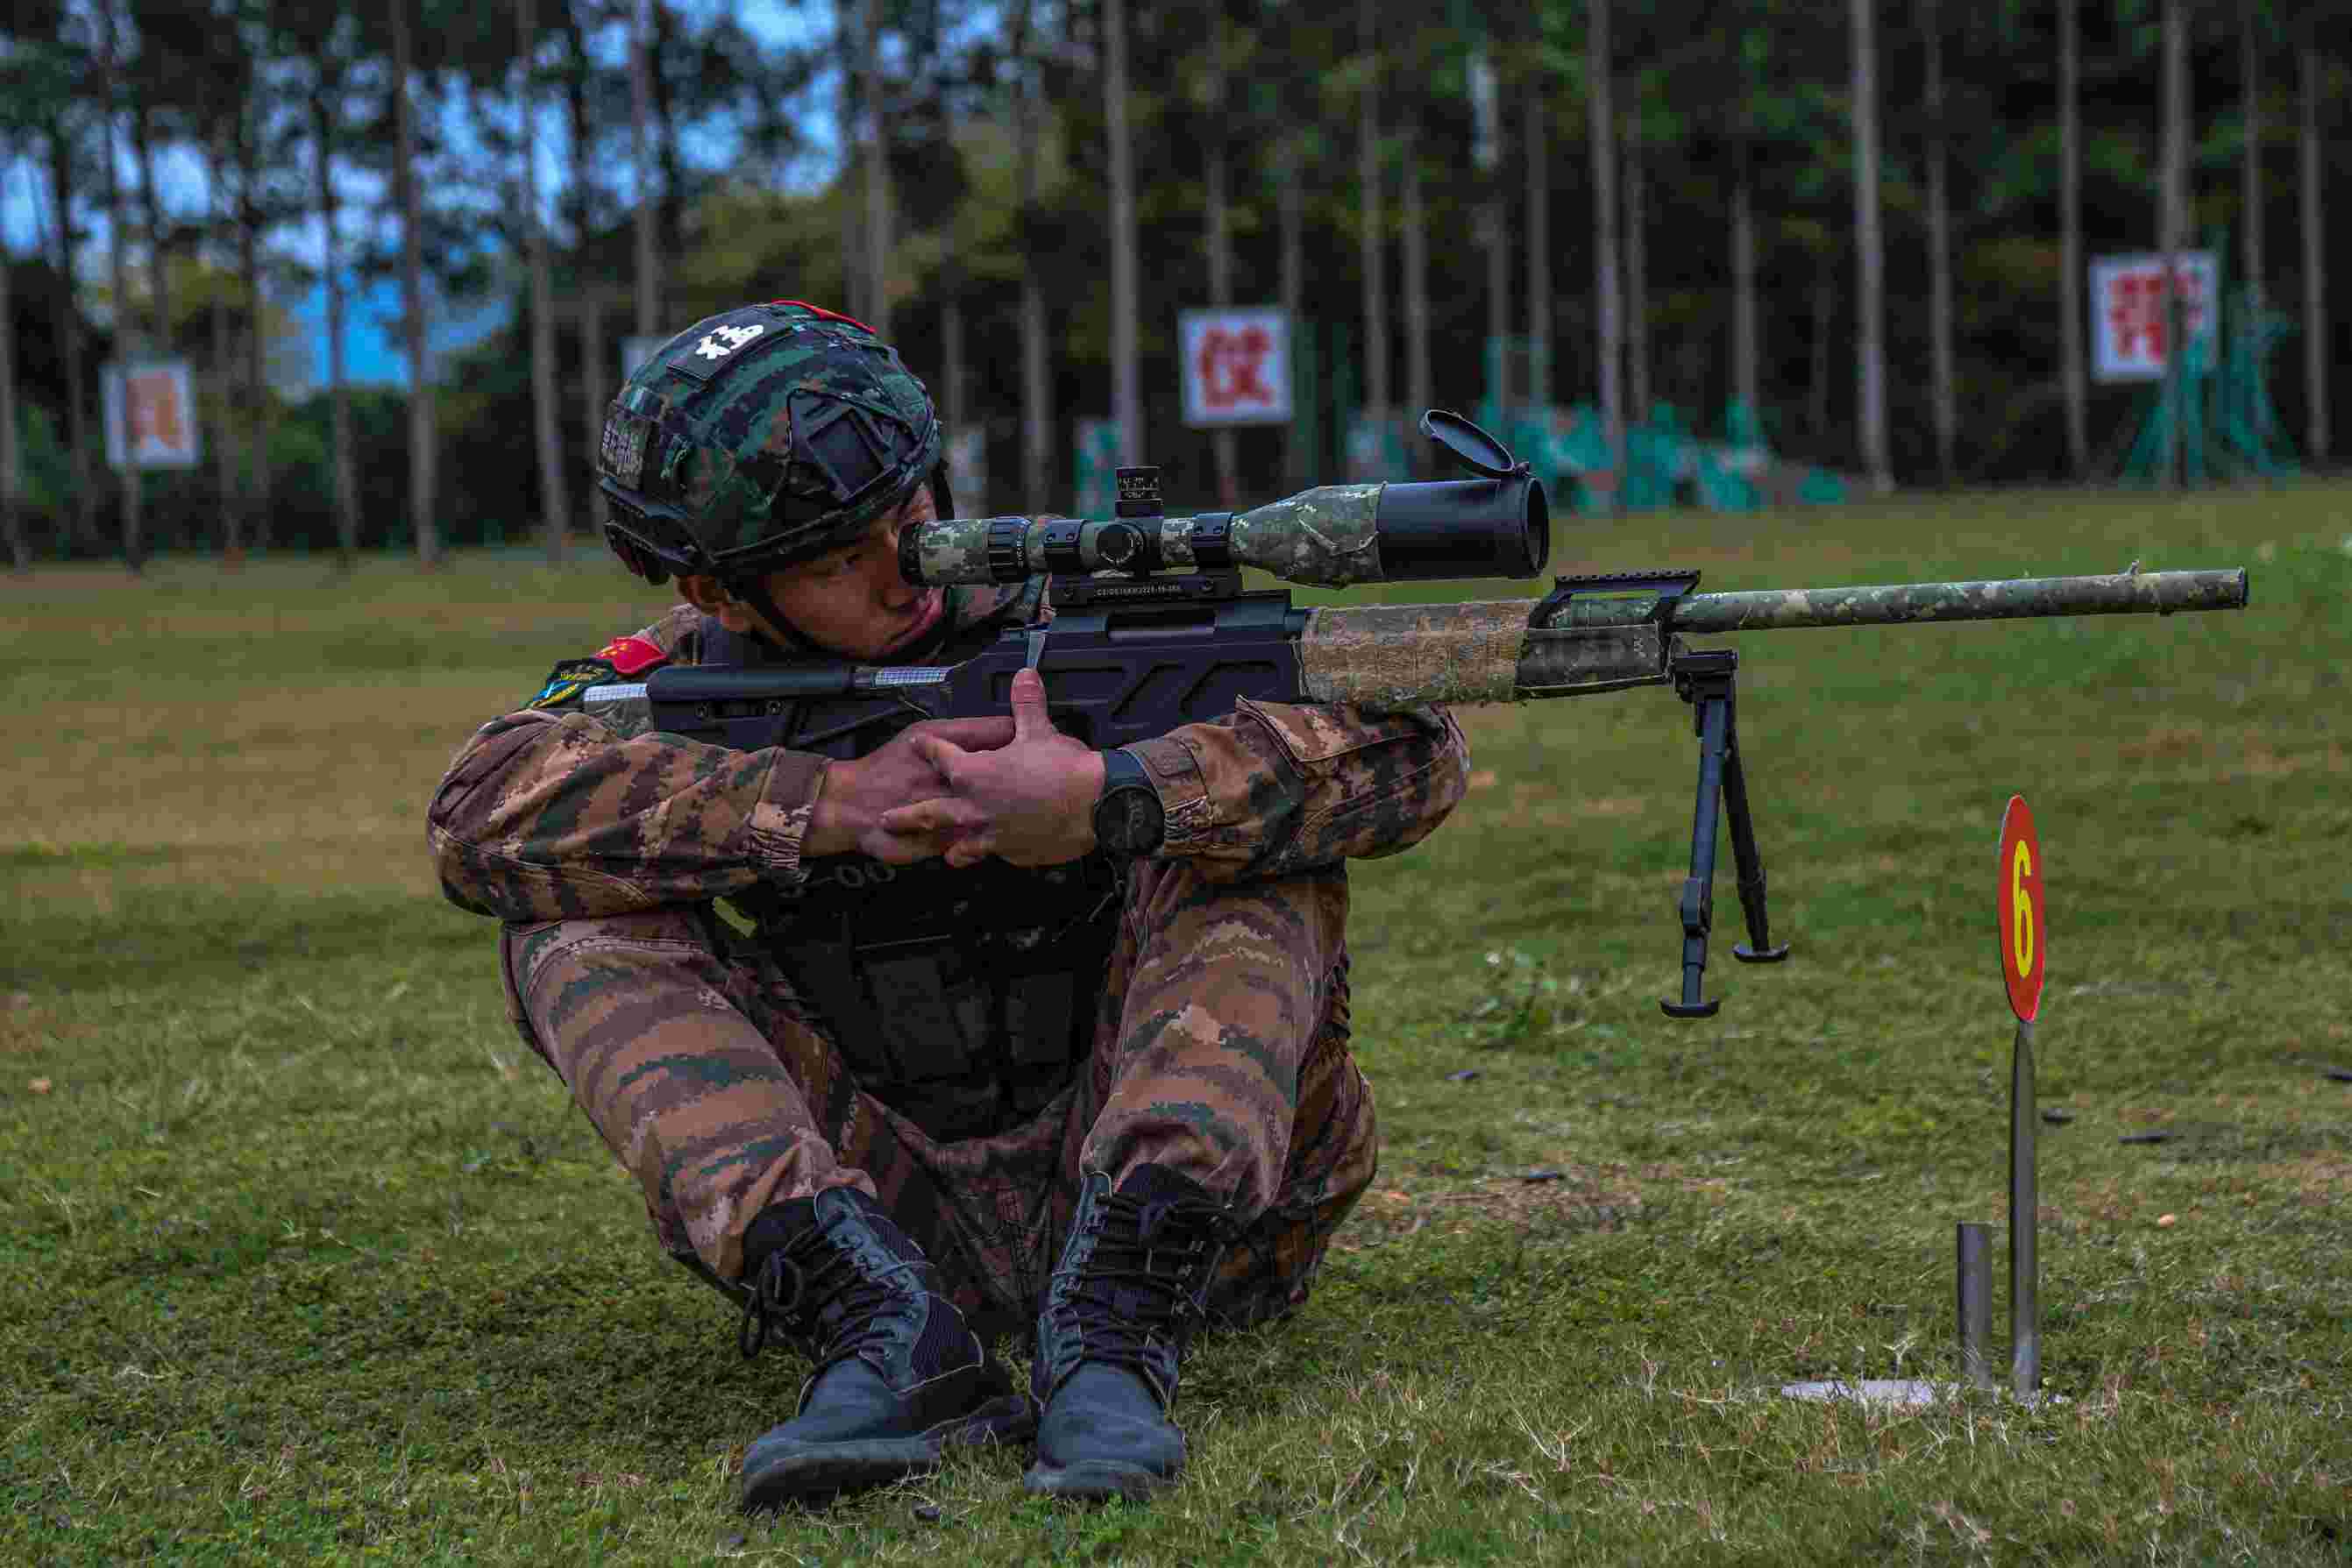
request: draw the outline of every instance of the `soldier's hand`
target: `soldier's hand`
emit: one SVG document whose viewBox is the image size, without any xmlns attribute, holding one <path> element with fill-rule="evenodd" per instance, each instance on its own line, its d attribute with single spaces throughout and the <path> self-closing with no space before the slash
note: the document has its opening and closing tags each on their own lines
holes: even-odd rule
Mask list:
<svg viewBox="0 0 2352 1568">
<path fill-rule="evenodd" d="M 1013 676 L 1012 691 L 1013 733 L 1008 744 L 985 751 L 963 746 L 942 733 L 925 734 L 914 743 L 953 791 L 951 798 L 908 805 L 884 814 L 884 830 L 932 841 L 946 838 L 945 857 L 952 866 L 970 866 L 991 854 L 1020 867 L 1056 864 L 1078 858 L 1095 846 L 1092 810 L 1101 790 L 1104 764 L 1094 749 L 1052 727 L 1042 678 L 1033 670 L 1022 670 Z"/>
<path fill-rule="evenodd" d="M 940 745 L 960 756 L 986 756 L 1014 739 L 1015 722 L 1004 716 L 928 721 L 912 726 L 865 758 L 829 763 L 803 844 L 803 856 L 815 857 L 857 851 L 891 864 L 904 864 L 945 853 L 969 826 L 979 825 L 976 815 L 967 821 L 950 815 L 890 825 L 884 819 L 909 802 L 944 803 L 952 787 L 924 747 Z"/>
</svg>

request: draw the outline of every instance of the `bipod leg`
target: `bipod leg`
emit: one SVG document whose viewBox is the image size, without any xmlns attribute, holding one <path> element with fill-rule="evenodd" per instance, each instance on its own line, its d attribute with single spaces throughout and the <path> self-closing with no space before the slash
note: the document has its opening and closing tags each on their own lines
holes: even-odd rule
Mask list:
<svg viewBox="0 0 2352 1568">
<path fill-rule="evenodd" d="M 1730 733 L 1730 695 L 1737 653 L 1727 650 L 1681 653 L 1672 666 L 1678 695 L 1693 705 L 1695 727 L 1700 741 L 1699 770 L 1694 810 L 1689 872 L 1677 904 L 1684 934 L 1680 1001 L 1661 999 L 1660 1006 L 1665 1016 L 1681 1019 L 1712 1018 L 1721 1004 L 1704 998 L 1703 983 L 1712 917 L 1712 883 L 1717 847 L 1717 825 Z"/>
<path fill-rule="evenodd" d="M 1727 737 L 1723 780 L 1724 803 L 1728 819 L 1738 876 L 1738 894 L 1749 938 L 1748 945 L 1734 946 L 1734 956 L 1744 963 L 1776 963 L 1785 959 L 1790 950 L 1786 943 L 1774 947 L 1769 941 L 1766 875 L 1755 840 L 1737 732 L 1735 700 L 1727 689 Z"/>
</svg>

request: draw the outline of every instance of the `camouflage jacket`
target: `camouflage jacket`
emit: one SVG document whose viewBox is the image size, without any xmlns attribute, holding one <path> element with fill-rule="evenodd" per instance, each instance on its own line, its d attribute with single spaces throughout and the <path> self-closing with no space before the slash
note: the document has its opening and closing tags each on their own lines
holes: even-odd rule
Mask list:
<svg viewBox="0 0 2352 1568">
<path fill-rule="evenodd" d="M 804 881 L 800 850 L 829 761 L 781 747 L 743 754 L 655 730 L 643 698 L 582 710 L 581 695 L 594 685 L 637 680 L 657 665 L 698 663 L 703 616 L 683 603 L 657 622 L 586 658 L 561 663 L 532 702 L 482 727 L 459 749 L 430 803 L 428 833 L 446 895 L 462 908 L 516 923 L 598 915 L 728 897 L 763 883 L 789 887 Z M 1443 708 L 1373 717 L 1347 707 L 1244 702 L 1234 714 L 1129 747 L 1144 764 L 1166 811 L 1165 857 L 1189 857 L 1213 881 L 1269 876 L 1399 852 L 1423 839 L 1456 805 L 1467 784 L 1467 743 Z M 970 655 L 1021 609 L 1026 589 L 950 590 L 951 633 L 939 664 Z"/>
</svg>

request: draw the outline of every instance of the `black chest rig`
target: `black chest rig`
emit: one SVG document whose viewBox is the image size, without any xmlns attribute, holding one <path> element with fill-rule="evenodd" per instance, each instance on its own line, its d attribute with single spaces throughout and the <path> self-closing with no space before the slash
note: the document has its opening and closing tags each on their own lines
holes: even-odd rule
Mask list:
<svg viewBox="0 0 2352 1568">
<path fill-rule="evenodd" d="M 994 860 L 957 871 L 937 858 L 897 868 L 858 853 L 805 861 L 806 882 L 791 888 L 763 883 L 726 901 L 755 925 L 753 940 L 776 962 L 843 1053 L 861 1087 L 942 1142 L 992 1135 L 1026 1123 L 1076 1077 L 1092 1050 L 1107 967 L 1123 905 L 1124 880 L 1117 864 L 1098 852 L 1061 866 L 1023 871 Z M 701 664 L 782 663 L 771 649 L 704 620 Z M 845 760 L 876 750 L 905 725 L 872 726 L 819 748 Z M 952 644 L 925 661 L 947 664 L 971 651 Z M 992 622 L 969 632 L 985 642 L 1000 630 Z"/>
</svg>

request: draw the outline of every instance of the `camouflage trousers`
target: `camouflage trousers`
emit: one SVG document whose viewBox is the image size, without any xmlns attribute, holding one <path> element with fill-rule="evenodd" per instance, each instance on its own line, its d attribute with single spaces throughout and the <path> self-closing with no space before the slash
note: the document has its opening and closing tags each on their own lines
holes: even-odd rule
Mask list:
<svg viewBox="0 0 2352 1568">
<path fill-rule="evenodd" d="M 1229 1204 L 1240 1228 L 1210 1293 L 1213 1319 L 1231 1324 L 1265 1320 L 1300 1303 L 1332 1234 L 1372 1178 L 1378 1149 L 1372 1094 L 1349 1051 L 1345 867 L 1242 884 L 1209 883 L 1179 861 L 1136 867 L 1109 962 L 1090 1056 L 1059 1096 L 1026 1124 L 992 1136 L 941 1143 L 858 1087 L 841 1051 L 771 959 L 730 935 L 707 909 L 683 907 L 507 927 L 500 948 L 511 1016 L 527 1043 L 552 1066 L 642 1192 L 661 1244 L 723 1290 L 738 1290 L 743 1233 L 767 1205 L 850 1184 L 875 1195 L 939 1266 L 958 1304 L 983 1333 L 1027 1332 L 1071 1221 L 1082 1173 L 1158 1163 L 1182 1170 Z"/>
</svg>

